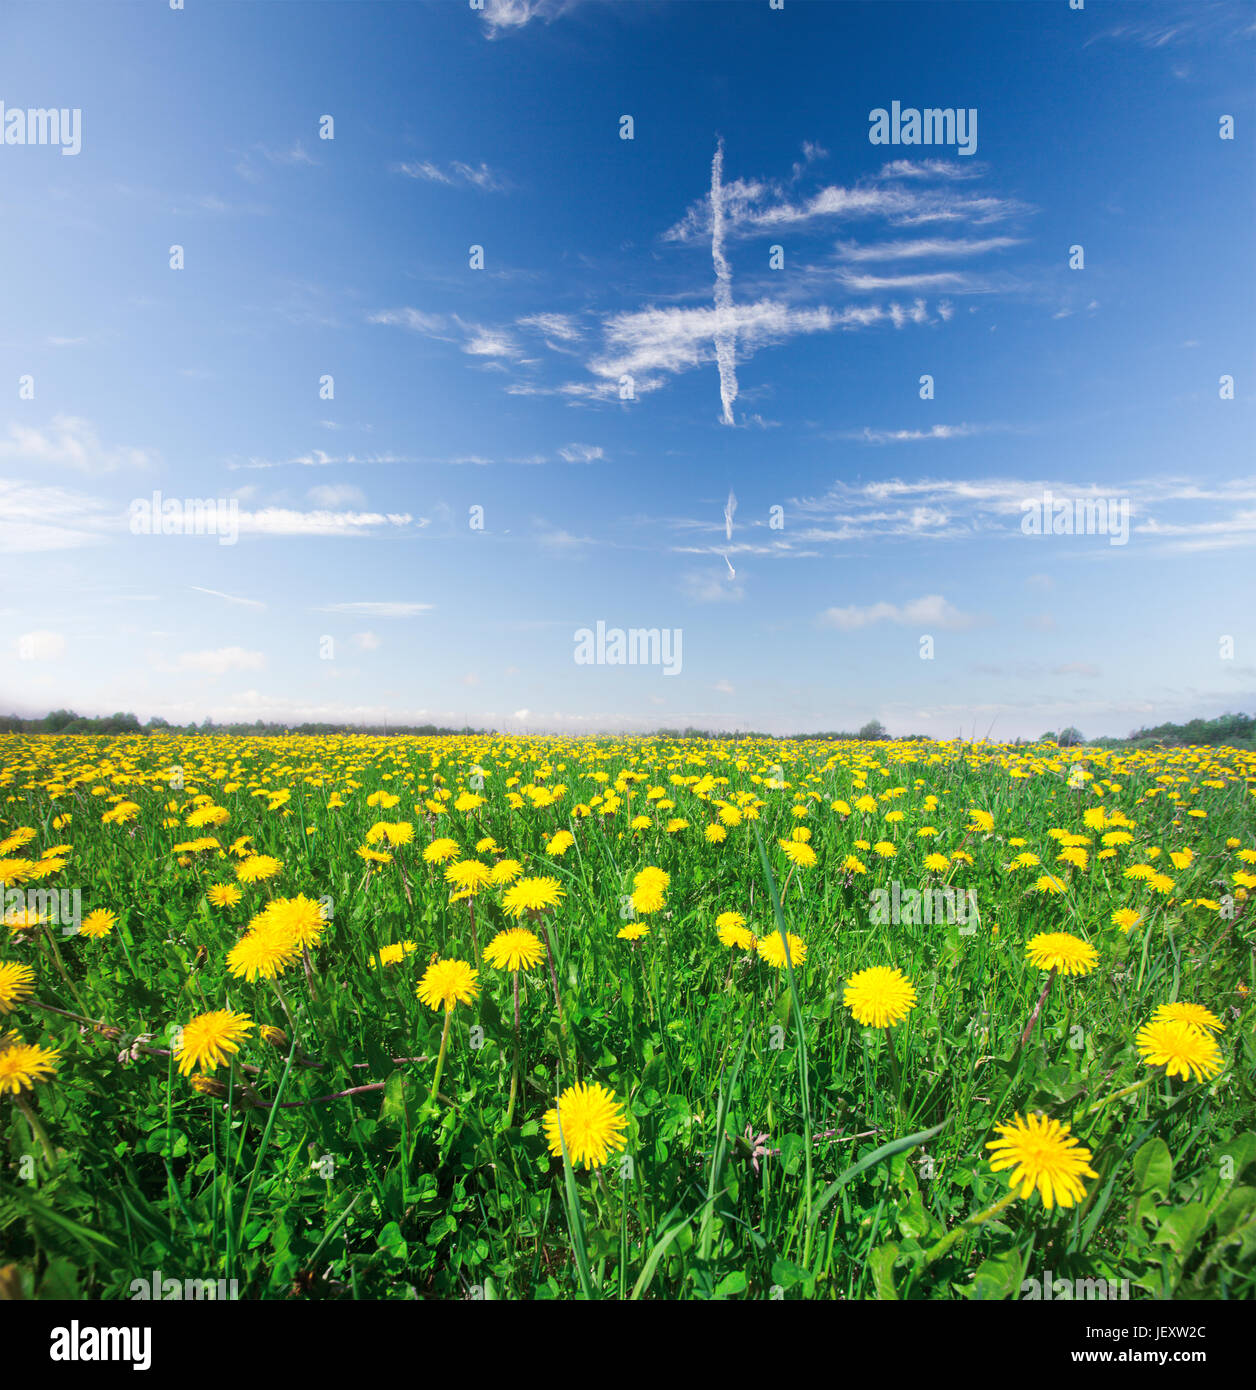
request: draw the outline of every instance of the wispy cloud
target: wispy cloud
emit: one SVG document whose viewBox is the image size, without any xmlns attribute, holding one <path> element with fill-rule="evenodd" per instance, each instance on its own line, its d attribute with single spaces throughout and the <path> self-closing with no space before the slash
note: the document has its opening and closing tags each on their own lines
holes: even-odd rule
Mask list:
<svg viewBox="0 0 1256 1390">
<path fill-rule="evenodd" d="M 185 652 L 178 657 L 177 669 L 212 677 L 217 677 L 232 671 L 251 671 L 263 669 L 265 665 L 265 655 L 260 651 L 250 651 L 238 646 L 231 646 L 222 648 Z"/>
<path fill-rule="evenodd" d="M 258 600 L 237 596 L 197 585 L 191 585 L 190 588 L 197 592 L 218 598 L 233 604 L 258 609 L 264 609 L 266 604 Z"/>
<path fill-rule="evenodd" d="M 731 269 L 724 252 L 724 217 L 722 183 L 724 143 L 720 139 L 713 159 L 710 194 L 712 226 L 712 255 L 716 276 L 714 297 L 716 316 L 714 344 L 720 381 L 720 392 L 723 411 L 722 422 L 727 425 L 735 424 L 732 408 L 738 393 L 736 370 L 736 329 L 731 286 Z"/>
<path fill-rule="evenodd" d="M 434 604 L 404 601 L 356 601 L 337 603 L 316 608 L 313 611 L 396 619 L 418 616 L 433 610 Z"/>
<path fill-rule="evenodd" d="M 490 40 L 521 29 L 536 19 L 548 23 L 574 6 L 578 0 L 485 0 L 480 15 L 486 37 Z"/>
<path fill-rule="evenodd" d="M 411 178 L 448 186 L 468 186 L 483 192 L 498 192 L 507 190 L 510 185 L 504 177 L 494 171 L 484 162 L 474 166 L 461 161 L 454 161 L 443 167 L 430 160 L 402 162 L 394 166 L 394 171 Z"/>
<path fill-rule="evenodd" d="M 8 438 L 0 441 L 0 461 L 9 460 L 20 463 L 70 468 L 83 473 L 108 473 L 124 468 L 145 468 L 156 462 L 156 454 L 150 450 L 133 446 L 106 446 L 101 441 L 95 427 L 86 419 L 58 413 L 47 427 L 38 428 L 12 422 L 8 428 Z"/>
<path fill-rule="evenodd" d="M 601 460 L 606 456 L 603 447 L 579 443 L 572 443 L 561 447 L 558 451 L 559 457 L 564 461 L 570 463 L 589 463 Z"/>
<path fill-rule="evenodd" d="M 368 536 L 382 531 L 403 529 L 415 525 L 420 528 L 428 525 L 427 520 L 408 513 L 387 513 L 320 510 L 302 511 L 277 507 L 269 507 L 254 511 L 240 511 L 237 520 L 240 535 L 299 536 Z"/>
<path fill-rule="evenodd" d="M 942 630 L 957 631 L 972 627 L 978 620 L 972 615 L 961 612 L 941 595 L 929 595 L 899 605 L 882 601 L 862 608 L 856 605 L 829 608 L 820 615 L 821 625 L 844 631 L 853 631 L 884 622 L 902 625 L 934 627 Z"/>
</svg>

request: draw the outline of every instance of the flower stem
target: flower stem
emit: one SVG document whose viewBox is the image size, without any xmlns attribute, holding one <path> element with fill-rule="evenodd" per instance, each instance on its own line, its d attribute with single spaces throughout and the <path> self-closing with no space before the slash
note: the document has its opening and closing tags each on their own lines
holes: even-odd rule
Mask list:
<svg viewBox="0 0 1256 1390">
<path fill-rule="evenodd" d="M 39 1144 L 50 1169 L 56 1169 L 56 1157 L 47 1134 L 29 1101 L 19 1092 L 15 1098 L 16 1103 L 24 1115 L 31 1129 L 33 1136 Z"/>
<path fill-rule="evenodd" d="M 438 1057 L 430 1094 L 430 1099 L 435 1100 L 437 1093 L 445 1059 L 452 1016 L 452 1007 L 447 1007 Z"/>
<path fill-rule="evenodd" d="M 1027 1042 L 1032 1032 L 1051 989 L 1056 973 L 1053 969 L 1049 975 L 1027 1024 L 1020 1038 L 1019 1046 L 1023 1049 Z"/>
<path fill-rule="evenodd" d="M 1153 1073 L 1141 1081 L 1123 1088 L 1090 1106 L 1084 1113 L 1088 1115 L 1101 1108 L 1105 1105 L 1113 1101 L 1138 1092 L 1154 1082 L 1158 1077 Z"/>
<path fill-rule="evenodd" d="M 1013 1188 L 1004 1197 L 982 1212 L 969 1218 L 939 1240 L 926 1254 L 925 1263 L 930 1264 L 940 1257 L 964 1234 L 1000 1214 L 1016 1199 L 1017 1193 Z"/>
</svg>

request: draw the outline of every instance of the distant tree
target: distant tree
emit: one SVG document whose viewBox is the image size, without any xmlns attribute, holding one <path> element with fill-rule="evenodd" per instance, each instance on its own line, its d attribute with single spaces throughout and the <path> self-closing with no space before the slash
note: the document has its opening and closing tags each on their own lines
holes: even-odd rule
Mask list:
<svg viewBox="0 0 1256 1390">
<path fill-rule="evenodd" d="M 1071 747 L 1079 745 L 1085 742 L 1084 736 L 1077 728 L 1070 726 L 1059 734 L 1058 742 L 1061 747 Z"/>
<path fill-rule="evenodd" d="M 1057 734 L 1053 731 L 1048 731 L 1040 736 L 1038 742 L 1046 743 L 1049 742 L 1057 742 Z"/>
<path fill-rule="evenodd" d="M 878 720 L 874 719 L 865 724 L 858 732 L 858 739 L 865 741 L 874 741 L 887 739 L 887 732 L 883 724 Z"/>
</svg>

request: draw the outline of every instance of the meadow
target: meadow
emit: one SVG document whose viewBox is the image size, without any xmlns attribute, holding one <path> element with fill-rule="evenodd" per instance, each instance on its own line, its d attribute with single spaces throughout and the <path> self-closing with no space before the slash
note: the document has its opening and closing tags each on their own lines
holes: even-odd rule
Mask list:
<svg viewBox="0 0 1256 1390">
<path fill-rule="evenodd" d="M 108 1300 L 157 1296 L 165 1281 L 223 1281 L 245 1299 L 1001 1299 L 1049 1296 L 1052 1279 L 1147 1298 L 1256 1298 L 1256 1046 L 1253 1037 L 1256 752 L 1231 747 L 1121 750 L 975 743 L 504 737 L 10 736 L 0 736 L 0 1295 Z"/>
</svg>

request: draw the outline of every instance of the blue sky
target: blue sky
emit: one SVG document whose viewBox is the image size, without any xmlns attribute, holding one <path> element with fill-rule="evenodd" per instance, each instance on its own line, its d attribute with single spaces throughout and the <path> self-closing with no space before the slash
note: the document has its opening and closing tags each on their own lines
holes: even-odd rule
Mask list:
<svg viewBox="0 0 1256 1390">
<path fill-rule="evenodd" d="M 190 0 L 181 12 L 157 4 L 7 5 L 0 23 L 0 99 L 7 110 L 80 109 L 80 152 L 32 142 L 0 144 L 0 651 L 0 711 L 133 709 L 140 717 L 425 722 L 576 733 L 688 725 L 785 732 L 856 727 L 875 716 L 894 733 L 1035 735 L 1073 723 L 1090 736 L 1255 704 L 1252 228 L 1255 10 L 1250 4 L 885 3 L 539 0 L 229 4 Z M 576 664 L 574 633 L 597 625 L 680 630 L 684 666 Z M 904 107 L 976 110 L 976 147 L 871 144 L 870 111 Z M 1070 504 L 1099 496 L 1129 507 L 1127 544 L 1102 534 L 1025 536 L 1022 504 L 1047 490 Z M 132 534 L 130 503 L 154 494 L 233 505 L 239 536 Z"/>
</svg>

